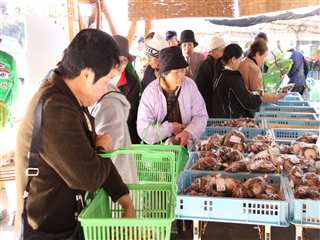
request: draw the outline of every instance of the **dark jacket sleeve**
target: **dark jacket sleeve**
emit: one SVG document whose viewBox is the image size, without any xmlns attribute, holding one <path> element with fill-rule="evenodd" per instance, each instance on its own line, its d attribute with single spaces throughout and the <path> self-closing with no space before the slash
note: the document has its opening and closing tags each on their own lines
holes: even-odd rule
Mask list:
<svg viewBox="0 0 320 240">
<path fill-rule="evenodd" d="M 240 72 L 239 75 L 235 77 L 232 81 L 228 81 L 226 82 L 230 83 L 228 87 L 233 94 L 234 96 L 243 108 L 248 111 L 256 111 L 260 106 L 262 102 L 261 97 L 258 95 L 253 94 L 246 89 L 243 79 L 241 77 Z"/>
<path fill-rule="evenodd" d="M 55 94 L 48 99 L 44 105 L 41 137 L 42 145 L 41 151 L 42 157 L 50 167 L 52 167 L 55 171 L 64 181 L 70 188 L 75 189 L 92 192 L 96 191 L 99 187 L 104 187 L 114 201 L 128 193 L 128 188 L 123 182 L 115 167 L 110 159 L 100 159 L 97 155 L 95 149 L 90 143 L 81 119 L 81 114 L 77 108 L 73 106 L 67 98 L 63 95 Z"/>
<path fill-rule="evenodd" d="M 207 88 L 209 84 L 212 80 L 210 78 L 211 74 L 212 75 L 210 67 L 208 65 L 207 61 L 205 61 L 200 65 L 198 73 L 195 79 L 195 82 L 201 94 L 205 99 L 206 96 Z"/>
</svg>

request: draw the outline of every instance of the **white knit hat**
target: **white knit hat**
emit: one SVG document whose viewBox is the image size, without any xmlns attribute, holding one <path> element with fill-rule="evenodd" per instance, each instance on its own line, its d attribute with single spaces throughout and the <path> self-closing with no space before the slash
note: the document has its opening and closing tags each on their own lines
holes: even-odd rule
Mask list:
<svg viewBox="0 0 320 240">
<path fill-rule="evenodd" d="M 220 48 L 224 48 L 226 45 L 226 44 L 223 38 L 219 36 L 216 36 L 212 38 L 209 43 L 208 47 L 208 51 L 209 51 Z"/>
<path fill-rule="evenodd" d="M 169 47 L 169 45 L 168 43 L 163 36 L 158 33 L 155 33 L 153 37 L 147 44 L 146 49 L 146 53 L 151 56 L 157 58 L 159 58 L 159 52 L 163 49 Z"/>
</svg>

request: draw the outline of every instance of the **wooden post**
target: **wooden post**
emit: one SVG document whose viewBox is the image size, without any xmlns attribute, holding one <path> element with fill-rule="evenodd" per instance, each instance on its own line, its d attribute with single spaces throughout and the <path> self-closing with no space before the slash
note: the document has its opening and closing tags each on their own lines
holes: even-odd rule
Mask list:
<svg viewBox="0 0 320 240">
<path fill-rule="evenodd" d="M 137 24 L 137 20 L 132 20 L 130 27 L 128 31 L 128 33 L 127 38 L 129 42 L 129 46 L 131 46 L 132 40 L 133 42 L 134 35 L 136 31 Z"/>
<path fill-rule="evenodd" d="M 116 35 L 117 33 L 117 32 L 114 25 L 111 17 L 108 10 L 106 2 L 103 0 L 101 0 L 100 5 L 101 3 L 101 9 L 104 14 L 105 17 L 107 21 L 112 35 Z"/>
<path fill-rule="evenodd" d="M 149 33 L 152 25 L 152 23 L 151 19 L 145 19 L 145 36 Z"/>
<path fill-rule="evenodd" d="M 99 0 L 97 1 L 96 2 L 96 8 L 97 12 L 96 19 L 96 29 L 100 29 L 101 22 L 100 24 L 101 18 L 101 1 Z"/>
<path fill-rule="evenodd" d="M 74 22 L 74 0 L 67 0 L 67 6 L 68 22 L 69 38 L 70 40 L 73 39 L 74 35 L 74 26 L 73 28 Z"/>
</svg>

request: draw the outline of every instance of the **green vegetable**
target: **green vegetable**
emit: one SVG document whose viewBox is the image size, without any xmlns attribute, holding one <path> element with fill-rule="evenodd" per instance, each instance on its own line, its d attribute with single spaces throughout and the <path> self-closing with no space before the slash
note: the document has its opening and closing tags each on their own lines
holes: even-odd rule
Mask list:
<svg viewBox="0 0 320 240">
<path fill-rule="evenodd" d="M 265 63 L 268 67 L 268 72 L 263 74 L 263 84 L 265 92 L 272 93 L 273 93 L 277 92 L 282 82 L 284 76 L 289 73 L 290 70 L 292 66 L 293 62 L 291 59 L 286 58 L 284 53 L 278 52 L 271 52 L 270 56 L 266 59 Z"/>
<path fill-rule="evenodd" d="M 1 131 L 5 126 L 8 120 L 9 116 L 9 111 L 8 107 L 5 103 L 1 102 L 0 103 L 0 133 Z"/>
</svg>

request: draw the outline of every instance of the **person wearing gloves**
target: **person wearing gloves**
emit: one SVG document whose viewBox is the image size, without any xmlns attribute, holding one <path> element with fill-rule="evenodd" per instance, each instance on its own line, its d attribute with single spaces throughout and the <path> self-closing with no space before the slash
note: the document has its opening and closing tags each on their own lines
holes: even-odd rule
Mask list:
<svg viewBox="0 0 320 240">
<path fill-rule="evenodd" d="M 179 46 L 181 46 L 182 52 L 185 59 L 189 65 L 187 68 L 186 75 L 194 80 L 197 76 L 200 65 L 203 62 L 205 58 L 203 54 L 196 52 L 194 52 L 194 49 L 198 44 L 195 38 L 194 32 L 191 30 L 184 30 L 181 34 L 180 39 Z"/>
<path fill-rule="evenodd" d="M 48 80 L 43 83 L 32 98 L 18 132 L 15 157 L 17 189 L 17 200 L 16 223 L 22 239 L 59 239 L 78 240 L 83 239 L 81 226 L 76 218 L 83 207 L 83 200 L 85 192 L 94 192 L 101 188 L 108 192 L 113 201 L 117 201 L 124 209 L 123 217 L 134 217 L 134 210 L 128 188 L 123 182 L 116 168 L 110 159 L 101 159 L 97 153 L 97 149 L 112 150 L 110 137 L 106 135 L 96 135 L 94 121 L 87 108 L 97 102 L 106 91 L 108 82 L 119 73 L 119 51 L 118 46 L 111 36 L 102 31 L 94 29 L 86 29 L 79 32 L 71 42 L 64 52 L 63 56 L 57 67 L 49 76 Z"/>
<path fill-rule="evenodd" d="M 249 53 L 247 57 L 240 63 L 239 70 L 244 81 L 247 89 L 252 92 L 256 92 L 261 93 L 261 98 L 262 102 L 266 103 L 270 103 L 275 102 L 282 98 L 284 94 L 280 93 L 276 95 L 263 94 L 263 82 L 261 69 L 268 54 L 268 49 L 266 41 L 262 39 L 258 39 L 250 46 Z"/>
<path fill-rule="evenodd" d="M 202 96 L 206 104 L 206 108 L 208 112 L 209 118 L 212 118 L 213 116 L 212 110 L 214 105 L 215 105 L 212 100 L 214 82 L 220 74 L 223 69 L 223 65 L 221 60 L 222 54 L 223 56 L 223 51 L 226 45 L 224 39 L 218 36 L 214 36 L 211 40 L 208 47 L 209 53 L 207 57 L 201 64 L 197 75 L 195 81 Z"/>
<path fill-rule="evenodd" d="M 249 117 L 253 117 L 255 112 L 257 112 L 262 102 L 262 96 L 251 92 L 246 88 L 243 78 L 238 70 L 242 59 L 243 52 L 240 46 L 236 44 L 230 44 L 225 48 L 223 53 L 222 60 L 225 64 L 224 69 L 218 78 L 214 85 L 213 100 L 215 104 L 214 113 L 214 118 L 232 118 Z M 285 96 L 286 94 L 285 92 L 281 92 L 280 95 Z"/>
<path fill-rule="evenodd" d="M 186 145 L 189 139 L 198 139 L 206 128 L 208 117 L 206 110 L 204 101 L 194 81 L 185 76 L 185 69 L 188 65 L 183 56 L 181 49 L 177 46 L 173 46 L 160 51 L 160 76 L 147 87 L 143 93 L 138 110 L 138 117 L 137 124 L 139 136 L 148 144 L 154 144 L 166 139 L 171 138 L 173 143 L 178 143 L 182 145 Z"/>
<path fill-rule="evenodd" d="M 159 63 L 160 65 L 159 56 L 159 52 L 163 49 L 169 46 L 167 41 L 165 40 L 163 36 L 158 33 L 155 33 L 151 40 L 149 40 L 146 44 L 146 54 L 148 58 L 148 64 L 145 70 L 144 75 L 142 81 L 142 86 L 143 90 L 154 80 L 158 77 L 159 73 Z"/>
</svg>

